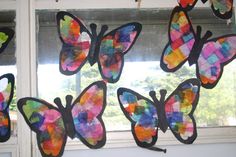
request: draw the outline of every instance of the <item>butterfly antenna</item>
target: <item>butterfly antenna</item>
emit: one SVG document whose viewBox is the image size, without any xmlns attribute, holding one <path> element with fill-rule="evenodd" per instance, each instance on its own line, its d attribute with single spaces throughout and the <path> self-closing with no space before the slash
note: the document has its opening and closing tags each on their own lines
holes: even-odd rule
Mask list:
<svg viewBox="0 0 236 157">
<path fill-rule="evenodd" d="M 72 102 L 73 98 L 73 96 L 71 95 L 67 95 L 66 98 L 66 108 L 67 106 L 71 107 Z"/>
<path fill-rule="evenodd" d="M 97 28 L 97 25 L 95 23 L 91 23 L 93 24 L 90 24 L 90 28 L 93 36 L 96 37 L 97 37 L 97 30 L 96 32 Z"/>
<path fill-rule="evenodd" d="M 152 98 L 155 103 L 163 103 L 164 102 L 167 91 L 163 89 L 161 90 L 160 91 L 160 97 L 161 95 L 160 102 L 156 97 L 156 92 L 154 91 L 150 91 L 149 94 L 151 98 Z"/>
<path fill-rule="evenodd" d="M 197 26 L 196 34 L 196 38 L 198 38 L 195 40 L 199 41 L 201 37 L 201 34 L 202 30 L 201 26 Z"/>
<path fill-rule="evenodd" d="M 63 111 L 64 107 L 62 104 L 61 99 L 57 97 L 57 98 L 54 99 L 54 103 L 55 103 L 61 111 L 62 109 Z"/>
<path fill-rule="evenodd" d="M 161 102 L 156 98 L 156 92 L 154 91 L 150 91 L 149 94 L 150 96 L 153 100 L 156 105 L 157 105 Z"/>
<path fill-rule="evenodd" d="M 163 149 L 156 147 L 150 147 L 146 149 L 148 149 L 154 151 L 162 152 L 166 153 L 167 151 L 167 149 Z"/>
<path fill-rule="evenodd" d="M 208 38 L 212 36 L 212 32 L 211 31 L 207 31 L 203 37 L 201 39 L 201 34 L 202 30 L 201 26 L 197 26 L 197 29 L 196 36 L 198 39 L 197 38 L 198 42 L 200 39 L 202 42 L 206 42 Z"/>
<path fill-rule="evenodd" d="M 205 43 L 209 37 L 210 38 L 212 36 L 212 32 L 208 30 L 205 34 L 202 39 Z"/>
<path fill-rule="evenodd" d="M 98 36 L 98 38 L 102 38 L 105 33 L 108 29 L 108 26 L 106 25 L 102 25 L 101 30 Z"/>
<path fill-rule="evenodd" d="M 165 97 L 167 93 L 168 92 L 164 89 L 161 89 L 159 92 L 161 97 L 160 100 L 161 104 L 162 103 L 165 101 Z"/>
<path fill-rule="evenodd" d="M 156 92 L 154 91 L 150 91 L 149 94 L 151 97 L 156 97 Z"/>
</svg>

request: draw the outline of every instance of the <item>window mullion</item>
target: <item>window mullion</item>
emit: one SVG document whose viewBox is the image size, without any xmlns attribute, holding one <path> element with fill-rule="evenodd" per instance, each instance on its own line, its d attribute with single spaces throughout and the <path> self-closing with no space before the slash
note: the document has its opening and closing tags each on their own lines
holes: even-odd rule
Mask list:
<svg viewBox="0 0 236 157">
<path fill-rule="evenodd" d="M 16 41 L 17 45 L 16 47 L 17 69 L 17 97 L 18 99 L 23 97 L 30 96 L 31 94 L 31 78 L 30 65 L 31 67 L 30 60 L 30 43 L 31 45 L 30 36 L 30 0 L 17 0 L 16 21 L 17 25 L 16 26 Z M 24 120 L 21 114 L 18 111 L 18 142 L 19 154 L 17 154 L 21 157 L 31 157 L 31 132 Z"/>
</svg>

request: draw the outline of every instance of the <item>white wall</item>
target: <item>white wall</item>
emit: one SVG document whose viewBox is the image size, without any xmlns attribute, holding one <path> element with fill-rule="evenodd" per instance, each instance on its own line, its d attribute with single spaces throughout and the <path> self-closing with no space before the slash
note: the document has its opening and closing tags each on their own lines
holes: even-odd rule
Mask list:
<svg viewBox="0 0 236 157">
<path fill-rule="evenodd" d="M 131 148 L 109 149 L 89 150 L 69 151 L 65 151 L 63 157 L 236 157 L 236 143 L 229 143 L 225 144 L 202 144 L 182 145 L 162 147 L 167 149 L 167 153 L 165 154 L 161 152 L 157 152 L 143 149 L 138 147 Z"/>
<path fill-rule="evenodd" d="M 72 151 L 65 151 L 63 157 L 236 157 L 236 143 L 227 143 L 223 144 L 197 144 L 187 145 L 181 144 L 176 146 L 172 146 L 162 147 L 167 149 L 167 153 L 165 154 L 161 152 L 157 152 L 144 149 L 137 147 L 130 148 L 102 149 L 94 150 L 88 149 L 84 150 Z M 11 153 L 0 153 L 0 157 L 11 157 Z"/>
<path fill-rule="evenodd" d="M 11 157 L 11 153 L 0 153 L 0 157 Z"/>
</svg>

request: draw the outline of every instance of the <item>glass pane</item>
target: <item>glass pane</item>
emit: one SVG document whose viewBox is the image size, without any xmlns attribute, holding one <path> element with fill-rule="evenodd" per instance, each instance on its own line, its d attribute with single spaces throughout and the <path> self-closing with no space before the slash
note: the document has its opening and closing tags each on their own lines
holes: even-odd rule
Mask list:
<svg viewBox="0 0 236 157">
<path fill-rule="evenodd" d="M 15 52 L 16 48 L 15 41 L 15 34 L 14 36 L 5 49 L 0 55 L 0 76 L 7 73 L 12 73 L 15 77 L 16 80 L 17 69 L 16 71 L 16 63 Z M 5 27 L 7 27 L 13 29 L 15 33 L 15 11 L 0 11 L 0 28 Z M 17 116 L 16 97 L 16 87 L 14 87 L 14 94 L 13 98 L 9 107 L 9 110 L 11 122 L 11 132 L 13 136 L 16 136 L 17 132 Z"/>
<path fill-rule="evenodd" d="M 124 56 L 125 61 L 123 71 L 120 80 L 114 84 L 108 84 L 107 97 L 107 106 L 103 115 L 107 131 L 118 130 L 125 130 L 130 129 L 130 124 L 120 109 L 117 97 L 117 88 L 122 87 L 130 88 L 149 98 L 149 91 L 155 90 L 159 96 L 159 89 L 167 89 L 168 95 L 182 82 L 187 79 L 195 77 L 195 66 L 184 65 L 181 69 L 174 73 L 166 73 L 160 67 L 160 57 L 163 50 L 168 41 L 168 23 L 171 10 L 160 9 L 115 9 L 111 10 L 71 10 L 68 11 L 84 21 L 89 30 L 89 24 L 96 23 L 100 29 L 102 24 L 107 24 L 110 30 L 114 29 L 126 23 L 135 21 L 142 23 L 143 29 L 133 48 Z M 39 97 L 47 101 L 52 102 L 55 97 L 59 97 L 64 100 L 64 98 L 67 94 L 71 94 L 76 98 L 82 90 L 95 81 L 102 80 L 96 63 L 91 67 L 87 62 L 83 67 L 76 75 L 68 76 L 62 75 L 59 71 L 59 55 L 62 44 L 59 38 L 57 31 L 55 18 L 57 11 L 37 11 L 38 22 L 37 24 L 39 32 L 37 33 L 38 39 L 38 91 Z M 225 69 L 223 76 L 217 86 L 212 90 L 208 90 L 201 88 L 201 94 L 199 103 L 195 115 L 198 126 L 206 127 L 217 126 L 230 126 L 235 125 L 236 117 L 236 98 L 235 94 L 236 82 L 236 62 L 231 62 Z M 202 34 L 209 30 L 213 32 L 213 37 L 235 32 L 234 22 L 227 26 L 225 21 L 216 19 L 212 14 L 210 10 L 201 8 L 191 12 L 190 16 L 193 21 L 193 26 L 195 29 L 197 25 L 201 25 L 203 29 Z"/>
</svg>

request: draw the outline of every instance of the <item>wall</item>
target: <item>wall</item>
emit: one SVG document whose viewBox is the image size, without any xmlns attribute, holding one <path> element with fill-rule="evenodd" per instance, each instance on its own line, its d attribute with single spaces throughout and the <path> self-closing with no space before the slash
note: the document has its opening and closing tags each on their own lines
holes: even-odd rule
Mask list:
<svg viewBox="0 0 236 157">
<path fill-rule="evenodd" d="M 91 150 L 69 151 L 65 151 L 64 156 L 62 157 L 158 157 L 210 157 L 236 157 L 236 143 L 229 143 L 225 144 L 204 144 L 182 145 L 182 144 L 175 146 L 170 146 L 164 147 L 168 150 L 166 154 L 160 152 L 156 152 L 148 150 L 143 149 L 138 147 L 132 148 L 109 149 Z"/>
<path fill-rule="evenodd" d="M 0 157 L 11 157 L 11 153 L 0 153 Z"/>
</svg>

